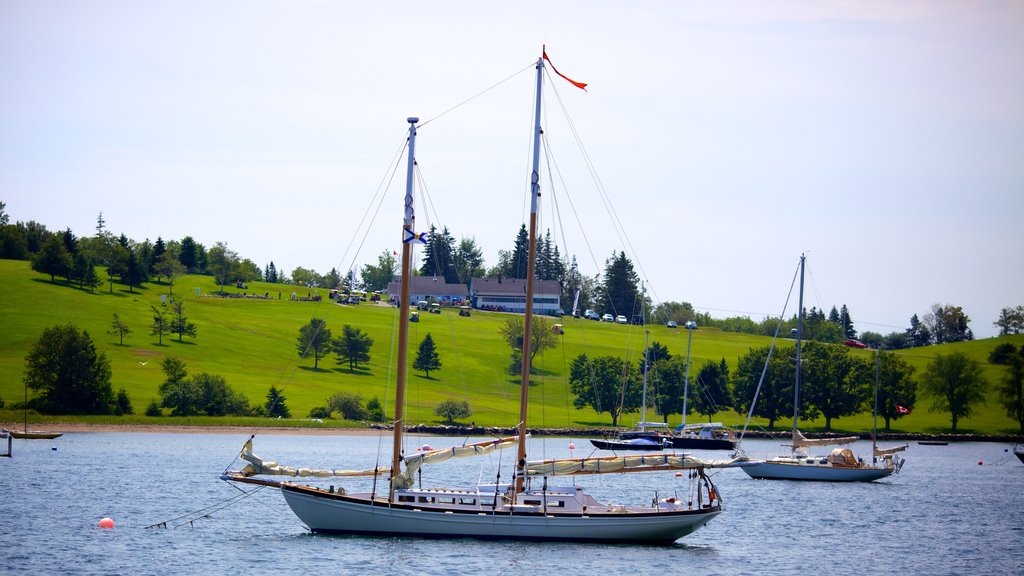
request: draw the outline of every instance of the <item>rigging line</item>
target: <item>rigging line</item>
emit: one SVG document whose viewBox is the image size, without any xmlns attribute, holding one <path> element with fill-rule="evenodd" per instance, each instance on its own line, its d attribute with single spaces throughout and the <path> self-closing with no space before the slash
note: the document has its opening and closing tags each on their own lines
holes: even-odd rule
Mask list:
<svg viewBox="0 0 1024 576">
<path fill-rule="evenodd" d="M 756 402 L 768 368 L 775 346 L 787 307 L 793 292 L 800 269 L 799 263 L 794 273 L 794 276 L 788 294 L 773 337 L 756 391 L 754 397 L 751 402 L 747 417 L 742 431 L 740 435 L 740 440 L 742 440 L 749 424 L 756 406 Z"/>
<path fill-rule="evenodd" d="M 401 159 L 408 145 L 408 137 L 406 135 L 392 160 L 391 167 L 382 179 L 377 188 L 359 223 L 355 229 L 339 264 L 343 264 L 346 260 L 352 245 L 358 236 L 360 230 L 364 228 L 362 237 L 352 257 L 349 268 L 345 271 L 354 269 L 356 259 L 364 246 L 373 223 L 379 214 L 384 201 L 387 196 L 384 192 L 390 189 L 401 163 Z M 371 219 L 367 223 L 367 217 L 375 201 L 378 203 Z"/>
<path fill-rule="evenodd" d="M 435 120 L 440 118 L 470 102 L 501 85 L 522 73 L 536 66 L 536 62 L 531 62 L 530 64 L 507 77 L 499 81 L 487 88 L 436 115 L 425 121 L 419 124 L 419 128 L 422 128 Z"/>
<path fill-rule="evenodd" d="M 223 509 L 218 507 L 226 503 L 231 504 L 245 498 L 258 491 L 266 487 L 264 486 L 258 486 L 252 490 L 246 491 L 233 485 L 231 486 L 241 492 L 241 494 L 234 494 L 228 498 L 221 500 L 203 508 L 173 517 L 144 527 L 146 529 L 161 527 L 166 528 L 169 523 L 191 516 L 195 519 L 208 516 L 214 512 Z"/>
<path fill-rule="evenodd" d="M 650 280 L 636 250 L 633 246 L 609 195 L 583 143 L 582 137 L 573 122 L 554 82 L 552 87 L 571 133 L 575 140 L 601 199 L 612 220 L 613 227 L 620 242 L 628 251 L 644 279 Z M 655 300 L 661 301 L 652 285 L 651 290 Z"/>
</svg>

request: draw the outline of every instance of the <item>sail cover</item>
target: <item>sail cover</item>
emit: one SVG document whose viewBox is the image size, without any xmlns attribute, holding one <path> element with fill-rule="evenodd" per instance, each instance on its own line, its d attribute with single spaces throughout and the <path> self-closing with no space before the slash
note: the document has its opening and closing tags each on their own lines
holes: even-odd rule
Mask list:
<svg viewBox="0 0 1024 576">
<path fill-rule="evenodd" d="M 404 458 L 407 467 L 404 472 L 392 478 L 392 484 L 394 488 L 408 488 L 413 486 L 415 481 L 415 474 L 423 464 L 434 464 L 446 461 L 452 458 L 461 458 L 488 454 L 496 450 L 517 445 L 518 436 L 512 436 L 442 449 L 432 450 Z"/>
<path fill-rule="evenodd" d="M 340 469 L 334 470 L 324 469 L 296 468 L 284 466 L 272 461 L 265 461 L 253 453 L 252 438 L 246 442 L 239 457 L 249 463 L 239 472 L 244 476 L 249 477 L 259 475 L 276 475 L 298 477 L 337 477 L 372 476 L 376 474 L 383 474 L 388 472 L 389 468 L 380 468 L 365 470 L 344 470 Z"/>
<path fill-rule="evenodd" d="M 793 434 L 793 447 L 797 448 L 815 446 L 823 446 L 847 444 L 855 442 L 860 439 L 856 436 L 815 439 L 807 439 L 799 430 L 795 430 Z"/>
<path fill-rule="evenodd" d="M 738 460 L 716 461 L 704 461 L 694 457 L 682 454 L 658 454 L 615 457 L 560 459 L 527 462 L 526 473 L 532 476 L 551 476 L 652 471 L 734 467 Z"/>
<path fill-rule="evenodd" d="M 892 455 L 907 449 L 907 445 L 898 446 L 889 448 L 874 448 L 874 456 L 879 457 Z"/>
</svg>

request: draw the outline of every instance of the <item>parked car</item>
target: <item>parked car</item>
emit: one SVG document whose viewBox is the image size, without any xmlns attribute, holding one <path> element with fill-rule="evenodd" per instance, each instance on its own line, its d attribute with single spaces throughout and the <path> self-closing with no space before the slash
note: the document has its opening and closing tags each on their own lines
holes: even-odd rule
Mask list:
<svg viewBox="0 0 1024 576">
<path fill-rule="evenodd" d="M 677 322 L 673 320 L 669 320 L 667 323 L 667 327 L 670 328 L 678 328 L 678 326 Z"/>
<path fill-rule="evenodd" d="M 858 348 L 862 349 L 867 348 L 867 345 L 860 341 L 855 339 L 848 339 L 844 341 L 844 345 L 849 347 Z"/>
<path fill-rule="evenodd" d="M 622 315 L 617 315 L 615 318 L 615 322 L 619 324 L 627 324 L 628 322 L 626 316 Z"/>
<path fill-rule="evenodd" d="M 607 322 L 614 322 L 615 320 L 614 316 L 610 314 L 606 313 L 601 317 L 602 321 Z"/>
<path fill-rule="evenodd" d="M 593 310 L 587 309 L 584 313 L 584 317 L 588 319 L 592 320 L 601 321 L 601 316 L 597 312 Z"/>
</svg>

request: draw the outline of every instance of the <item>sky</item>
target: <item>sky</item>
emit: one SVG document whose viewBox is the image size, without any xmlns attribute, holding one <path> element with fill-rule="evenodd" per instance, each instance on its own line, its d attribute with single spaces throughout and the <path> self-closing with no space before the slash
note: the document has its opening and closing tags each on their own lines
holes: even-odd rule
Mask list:
<svg viewBox="0 0 1024 576">
<path fill-rule="evenodd" d="M 258 264 L 342 271 L 375 262 L 381 252 L 399 249 L 405 167 L 391 175 L 412 115 L 421 119 L 416 152 L 420 175 L 417 229 L 446 225 L 456 238 L 474 237 L 490 267 L 526 219 L 535 62 L 544 44 L 557 70 L 589 85 L 585 93 L 552 76 L 546 83 L 544 127 L 550 146 L 543 163 L 541 225 L 586 274 L 598 273 L 614 250 L 628 252 L 656 302 L 686 301 L 716 317 L 781 313 L 801 252 L 808 256 L 806 307 L 848 306 L 855 328 L 888 334 L 940 303 L 963 307 L 976 337 L 990 337 L 1000 309 L 1024 303 L 1024 3 L 1017 1 L 733 1 L 357 2 L 316 0 L 174 1 L 0 1 L 0 197 L 12 221 L 38 221 L 51 229 L 93 235 L 100 211 L 110 231 L 138 240 L 194 238 L 209 248 L 219 241 Z M 571 130 L 575 130 L 593 170 L 588 169 Z"/>
</svg>

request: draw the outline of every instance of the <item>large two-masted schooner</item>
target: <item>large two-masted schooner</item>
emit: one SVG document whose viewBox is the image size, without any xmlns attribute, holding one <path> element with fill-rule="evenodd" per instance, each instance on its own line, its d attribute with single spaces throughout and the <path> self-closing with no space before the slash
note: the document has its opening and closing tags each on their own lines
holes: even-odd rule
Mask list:
<svg viewBox="0 0 1024 576">
<path fill-rule="evenodd" d="M 713 464 L 680 454 L 667 454 L 568 459 L 529 460 L 526 453 L 530 354 L 523 354 L 518 435 L 409 455 L 403 454 L 402 432 L 407 358 L 409 286 L 412 239 L 416 239 L 414 211 L 414 170 L 418 118 L 409 118 L 407 171 L 401 263 L 401 286 L 392 455 L 390 466 L 366 470 L 319 470 L 287 467 L 261 460 L 252 452 L 252 439 L 244 446 L 241 457 L 249 463 L 240 471 L 224 474 L 225 480 L 278 487 L 297 517 L 314 532 L 510 539 L 670 543 L 700 528 L 722 511 L 721 497 L 704 469 L 728 464 Z M 657 497 L 648 505 L 612 505 L 598 501 L 570 482 L 555 483 L 559 476 L 670 470 L 688 470 L 691 492 L 686 498 Z M 516 446 L 515 476 L 510 483 L 476 484 L 463 488 L 416 488 L 415 476 L 421 466 L 459 457 L 474 456 Z M 541 106 L 547 56 L 545 52 L 536 62 L 536 99 L 533 132 L 528 271 L 526 293 L 532 296 L 533 290 L 540 180 Z M 260 476 L 311 478 L 366 476 L 388 478 L 378 490 L 350 494 L 343 489 L 314 487 L 291 480 L 270 480 Z M 524 334 L 532 334 L 533 297 L 526 297 Z"/>
</svg>

